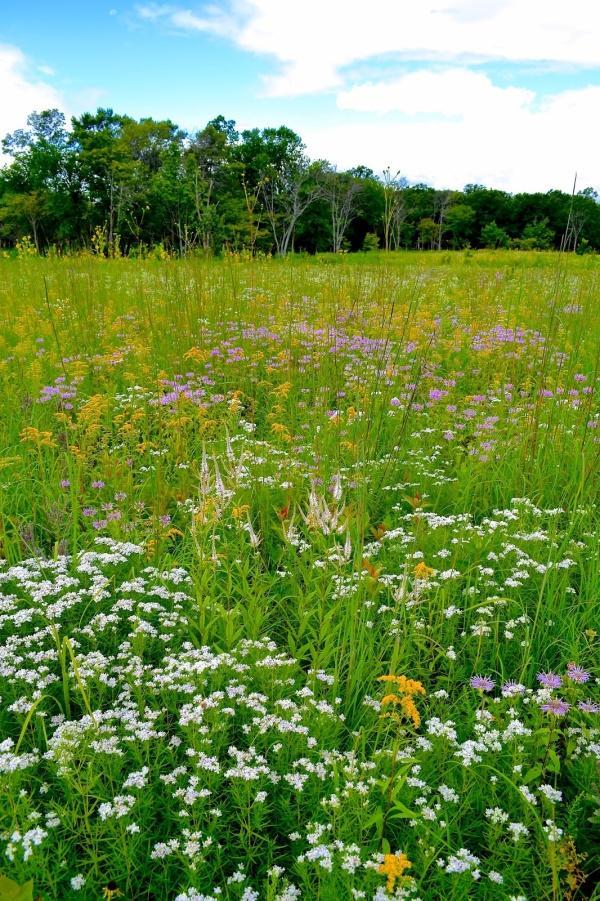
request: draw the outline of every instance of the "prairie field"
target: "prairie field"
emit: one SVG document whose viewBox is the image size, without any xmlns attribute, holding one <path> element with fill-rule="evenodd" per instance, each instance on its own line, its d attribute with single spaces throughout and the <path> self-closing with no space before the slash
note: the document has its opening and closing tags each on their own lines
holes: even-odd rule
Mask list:
<svg viewBox="0 0 600 901">
<path fill-rule="evenodd" d="M 0 899 L 176 899 L 180 901 L 338 901 L 364 899 L 551 901 L 600 898 L 599 642 L 600 268 L 596 255 L 484 251 L 206 259 L 4 258 L 0 267 Z"/>
</svg>

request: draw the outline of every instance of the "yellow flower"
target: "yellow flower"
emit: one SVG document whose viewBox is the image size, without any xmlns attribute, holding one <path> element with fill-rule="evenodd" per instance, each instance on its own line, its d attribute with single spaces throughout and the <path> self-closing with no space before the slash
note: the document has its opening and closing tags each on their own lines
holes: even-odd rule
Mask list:
<svg viewBox="0 0 600 901">
<path fill-rule="evenodd" d="M 428 580 L 435 571 L 434 569 L 428 566 L 421 560 L 413 569 L 413 574 L 417 579 L 424 580 Z"/>
<path fill-rule="evenodd" d="M 414 694 L 425 695 L 426 693 L 421 681 L 410 679 L 403 675 L 398 676 L 392 675 L 383 675 L 377 680 L 386 683 L 392 683 L 395 687 L 397 693 L 391 693 L 384 696 L 380 702 L 382 708 L 390 705 L 399 706 L 405 718 L 411 720 L 415 728 L 419 728 L 422 719 L 413 699 Z M 385 713 L 381 715 L 399 720 L 399 715 L 395 712 L 390 714 Z"/>
<path fill-rule="evenodd" d="M 285 382 L 279 385 L 273 389 L 272 388 L 271 394 L 272 394 L 279 398 L 287 398 L 289 392 L 293 384 Z"/>
<path fill-rule="evenodd" d="M 209 357 L 209 353 L 197 347 L 193 347 L 184 354 L 184 359 L 189 360 L 193 360 L 197 362 L 203 362 Z"/>
<path fill-rule="evenodd" d="M 397 695 L 392 693 L 384 696 L 381 701 L 381 706 L 385 706 L 389 704 L 397 704 L 401 702 L 401 698 Z"/>
<path fill-rule="evenodd" d="M 291 437 L 289 433 L 288 428 L 283 424 L 275 422 L 271 426 L 271 431 L 282 439 L 286 441 L 290 441 Z"/>
<path fill-rule="evenodd" d="M 232 514 L 235 519 L 240 519 L 248 512 L 250 508 L 248 504 L 243 504 L 232 508 Z"/>
<path fill-rule="evenodd" d="M 30 426 L 23 429 L 20 434 L 21 442 L 37 444 L 39 447 L 43 446 L 52 447 L 56 447 L 56 443 L 53 438 L 53 433 L 50 431 L 41 431 L 34 427 Z"/>
<path fill-rule="evenodd" d="M 405 695 L 401 700 L 401 705 L 407 717 L 411 719 L 415 728 L 419 728 L 421 721 L 420 714 L 411 696 Z"/>
<path fill-rule="evenodd" d="M 399 852 L 395 854 L 385 854 L 383 863 L 380 866 L 378 872 L 387 877 L 387 892 L 392 893 L 394 889 L 396 881 L 402 877 L 405 870 L 411 868 L 412 864 L 404 853 Z"/>
<path fill-rule="evenodd" d="M 390 682 L 397 686 L 398 690 L 402 693 L 411 696 L 415 694 L 425 695 L 426 692 L 421 682 L 417 680 L 410 679 L 403 675 L 398 676 L 394 675 L 384 675 L 377 678 L 380 682 Z"/>
</svg>

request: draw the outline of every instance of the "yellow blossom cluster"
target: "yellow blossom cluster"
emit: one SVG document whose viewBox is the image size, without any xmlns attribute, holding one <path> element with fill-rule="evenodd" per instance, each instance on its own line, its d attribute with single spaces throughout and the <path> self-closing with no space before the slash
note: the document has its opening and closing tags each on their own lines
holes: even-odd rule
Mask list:
<svg viewBox="0 0 600 901">
<path fill-rule="evenodd" d="M 391 894 L 394 890 L 396 881 L 403 877 L 404 871 L 412 867 L 412 863 L 404 853 L 399 852 L 395 854 L 385 854 L 383 862 L 380 866 L 378 872 L 387 877 L 387 891 Z"/>
<path fill-rule="evenodd" d="M 419 728 L 421 721 L 421 717 L 414 700 L 414 695 L 419 695 L 426 696 L 426 691 L 420 681 L 411 679 L 403 675 L 385 675 L 378 678 L 379 682 L 390 683 L 394 686 L 395 691 L 384 696 L 381 701 L 381 706 L 386 707 L 391 705 L 400 709 L 406 718 L 412 721 L 415 728 Z M 387 716 L 395 716 L 392 714 L 383 714 Z"/>
</svg>

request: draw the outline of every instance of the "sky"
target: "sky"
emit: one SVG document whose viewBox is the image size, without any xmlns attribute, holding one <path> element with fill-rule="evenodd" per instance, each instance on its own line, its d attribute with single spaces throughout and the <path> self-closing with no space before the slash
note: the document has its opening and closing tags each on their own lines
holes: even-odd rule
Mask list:
<svg viewBox="0 0 600 901">
<path fill-rule="evenodd" d="M 55 2 L 31 0 L 26 4 L 0 0 L 0 136 L 24 125 L 29 112 L 58 106 L 68 117 L 102 106 L 136 117 L 169 118 L 187 130 L 196 130 L 220 113 L 242 128 L 287 125 L 303 136 L 310 157 L 327 159 L 341 169 L 361 164 L 380 172 L 387 167 L 412 181 L 456 190 L 472 182 L 511 191 L 571 190 L 575 173 L 578 187 L 600 188 L 600 0 L 377 0 L 213 0 L 209 2 Z"/>
</svg>

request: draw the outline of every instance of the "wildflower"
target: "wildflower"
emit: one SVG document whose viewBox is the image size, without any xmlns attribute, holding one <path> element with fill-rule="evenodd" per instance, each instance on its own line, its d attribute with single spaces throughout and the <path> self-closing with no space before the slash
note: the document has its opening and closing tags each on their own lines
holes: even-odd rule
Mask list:
<svg viewBox="0 0 600 901">
<path fill-rule="evenodd" d="M 513 697 L 522 694 L 526 691 L 525 686 L 520 683 L 517 683 L 513 681 L 507 681 L 502 687 L 501 693 L 503 697 Z"/>
<path fill-rule="evenodd" d="M 528 828 L 524 824 L 517 822 L 512 822 L 508 824 L 507 829 L 511 836 L 512 840 L 517 843 L 521 837 L 527 836 L 529 832 Z"/>
<path fill-rule="evenodd" d="M 495 685 L 495 681 L 491 677 L 487 676 L 476 675 L 470 678 L 470 683 L 471 687 L 479 691 L 488 693 L 492 691 Z"/>
<path fill-rule="evenodd" d="M 411 696 L 406 695 L 401 698 L 401 705 L 407 717 L 411 719 L 415 728 L 419 728 L 421 721 L 420 714 Z"/>
<path fill-rule="evenodd" d="M 559 688 L 562 684 L 562 678 L 558 674 L 550 673 L 537 673 L 537 681 L 545 688 L 550 689 Z"/>
<path fill-rule="evenodd" d="M 85 877 L 80 874 L 75 875 L 77 876 L 72 877 L 70 881 L 71 887 L 74 891 L 79 891 L 84 886 L 85 882 Z"/>
<path fill-rule="evenodd" d="M 380 866 L 378 872 L 387 877 L 387 891 L 390 893 L 394 891 L 396 880 L 401 879 L 405 870 L 411 868 L 412 864 L 408 859 L 404 853 L 399 852 L 395 854 L 385 854 L 383 862 Z"/>
<path fill-rule="evenodd" d="M 560 839 L 563 834 L 563 830 L 556 826 L 556 824 L 550 819 L 546 819 L 545 824 L 543 828 L 547 836 L 549 842 L 556 842 Z"/>
<path fill-rule="evenodd" d="M 554 787 L 548 784 L 543 784 L 539 786 L 539 791 L 550 801 L 554 803 L 562 801 L 562 792 L 558 790 L 554 789 Z"/>
<path fill-rule="evenodd" d="M 594 703 L 590 698 L 585 701 L 580 701 L 578 704 L 578 709 L 586 713 L 595 714 L 600 713 L 600 704 Z"/>
<path fill-rule="evenodd" d="M 415 578 L 424 581 L 426 581 L 434 574 L 435 570 L 427 565 L 421 560 L 413 569 L 413 574 Z"/>
<path fill-rule="evenodd" d="M 562 716 L 566 714 L 570 708 L 570 704 L 563 700 L 558 698 L 553 698 L 541 706 L 541 709 L 545 712 L 557 716 Z"/>
<path fill-rule="evenodd" d="M 42 446 L 51 447 L 56 447 L 56 442 L 51 431 L 41 431 L 34 427 L 27 427 L 20 432 L 20 442 L 37 444 L 40 448 Z"/>
<path fill-rule="evenodd" d="M 586 683 L 590 678 L 590 673 L 584 670 L 574 663 L 568 663 L 566 675 L 569 680 L 578 683 Z"/>
<path fill-rule="evenodd" d="M 418 694 L 425 695 L 426 692 L 421 682 L 417 680 L 410 679 L 403 675 L 398 676 L 392 675 L 386 675 L 378 677 L 378 681 L 385 682 L 391 682 L 395 684 L 400 692 L 411 695 Z"/>
<path fill-rule="evenodd" d="M 426 695 L 425 690 L 421 682 L 407 678 L 403 675 L 398 676 L 390 675 L 379 677 L 378 681 L 386 683 L 391 683 L 395 686 L 398 693 L 392 693 L 385 695 L 381 701 L 381 708 L 390 705 L 395 705 L 400 707 L 407 718 L 411 720 L 416 729 L 419 727 L 421 722 L 421 717 L 412 697 L 417 694 Z"/>
</svg>

